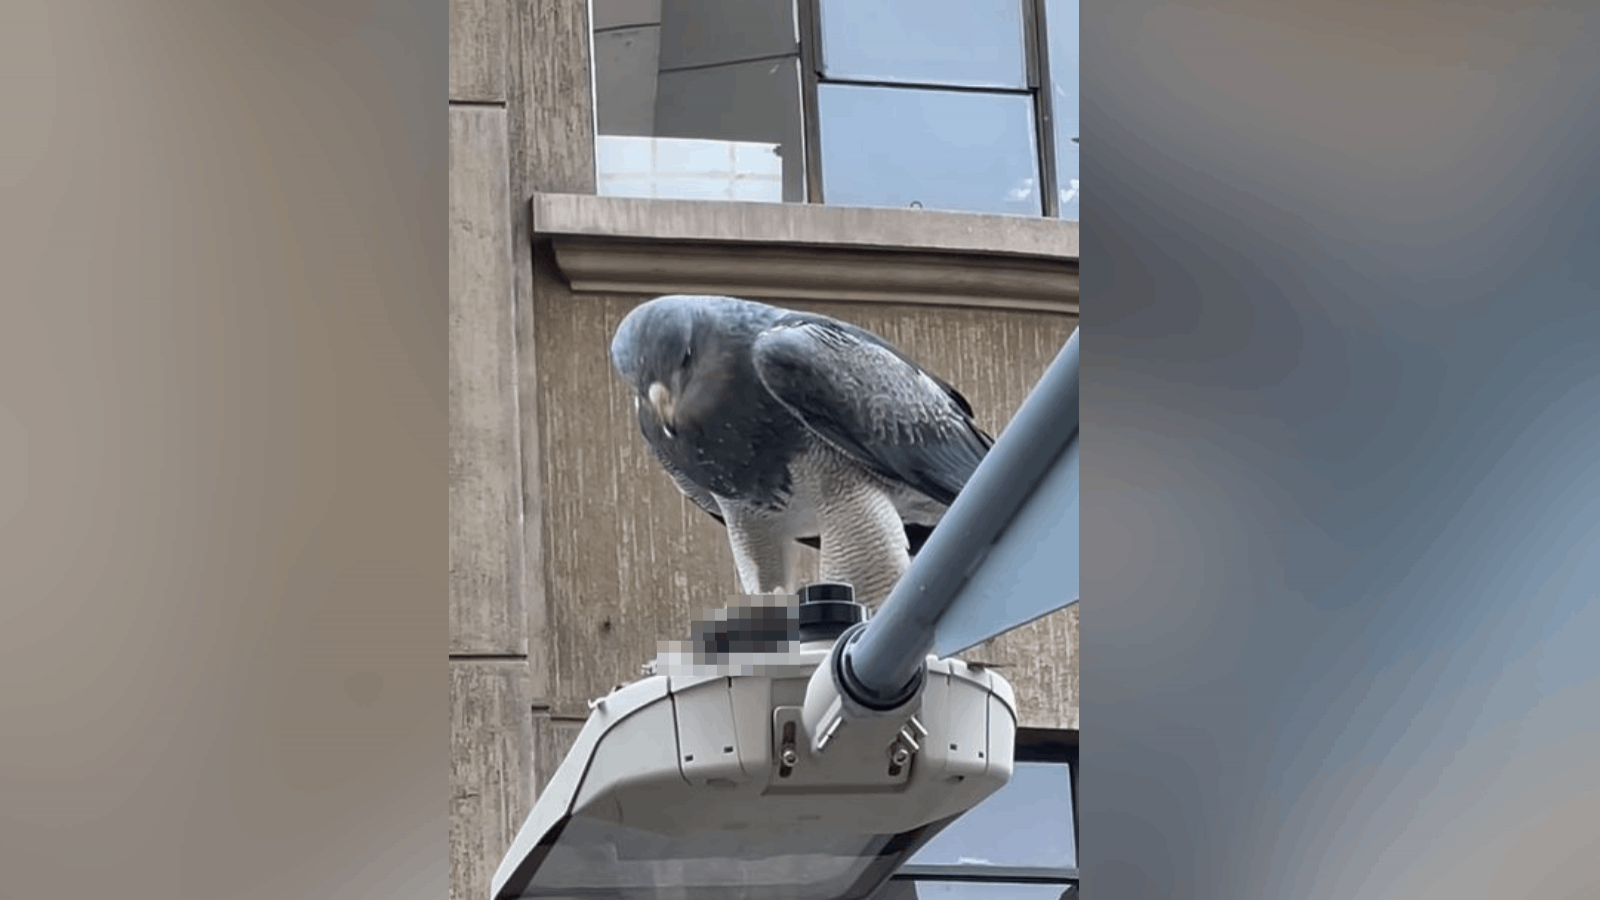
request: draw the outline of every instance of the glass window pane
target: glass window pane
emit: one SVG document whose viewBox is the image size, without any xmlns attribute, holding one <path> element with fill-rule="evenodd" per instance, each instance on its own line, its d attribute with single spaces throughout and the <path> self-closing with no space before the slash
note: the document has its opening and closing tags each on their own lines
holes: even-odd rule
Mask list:
<svg viewBox="0 0 1600 900">
<path fill-rule="evenodd" d="M 974 865 L 1071 867 L 1076 865 L 1070 768 L 1064 764 L 1017 762 L 1009 784 L 948 826 L 912 857 L 910 863 Z"/>
<path fill-rule="evenodd" d="M 597 191 L 600 195 L 654 198 L 783 202 L 783 167 L 776 145 L 750 142 L 602 135 L 598 137 Z"/>
<path fill-rule="evenodd" d="M 801 119 L 801 82 L 798 56 L 659 73 L 654 132 L 657 137 L 708 139 L 769 145 L 781 163 L 784 201 L 804 201 L 804 165 Z"/>
<path fill-rule="evenodd" d="M 592 49 L 594 59 L 597 131 L 602 135 L 622 135 L 651 136 L 654 131 L 657 74 L 659 69 L 659 26 L 651 26 L 616 29 L 595 34 Z"/>
<path fill-rule="evenodd" d="M 1025 47 L 1021 0 L 821 0 L 822 72 L 829 78 L 1015 88 L 1027 88 Z"/>
<path fill-rule="evenodd" d="M 1053 136 L 1057 161 L 1057 176 L 1061 219 L 1080 220 L 1078 184 L 1079 172 L 1079 144 L 1073 141 L 1079 137 L 1079 75 L 1080 69 L 1079 24 L 1080 0 L 1045 0 L 1049 76 L 1054 122 Z"/>
<path fill-rule="evenodd" d="M 595 0 L 593 47 L 597 137 L 597 190 L 604 195 L 780 202 L 805 200 L 801 84 L 794 0 Z"/>
<path fill-rule="evenodd" d="M 1024 95 L 997 94 L 823 84 L 818 89 L 823 192 L 829 205 L 907 207 L 1029 215 L 1041 215 L 1032 99 Z"/>
<path fill-rule="evenodd" d="M 662 0 L 593 0 L 591 7 L 593 20 L 593 28 L 597 33 L 608 29 L 660 23 Z"/>
<path fill-rule="evenodd" d="M 661 0 L 662 69 L 677 69 L 775 56 L 798 54 L 798 24 L 795 0 Z"/>
<path fill-rule="evenodd" d="M 1058 884 L 1051 885 L 977 882 L 942 882 L 918 881 L 916 885 L 916 900 L 1059 900 L 1066 886 Z"/>
</svg>

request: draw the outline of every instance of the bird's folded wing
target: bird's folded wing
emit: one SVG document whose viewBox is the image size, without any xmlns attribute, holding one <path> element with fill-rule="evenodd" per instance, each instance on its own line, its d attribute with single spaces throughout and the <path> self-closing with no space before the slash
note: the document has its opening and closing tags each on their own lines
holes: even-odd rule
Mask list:
<svg viewBox="0 0 1600 900">
<path fill-rule="evenodd" d="M 756 337 L 754 352 L 756 372 L 768 391 L 821 438 L 884 477 L 907 484 L 946 506 L 952 502 L 993 442 L 971 420 L 970 407 L 958 392 L 868 333 L 831 320 L 794 316 L 780 322 Z"/>
</svg>

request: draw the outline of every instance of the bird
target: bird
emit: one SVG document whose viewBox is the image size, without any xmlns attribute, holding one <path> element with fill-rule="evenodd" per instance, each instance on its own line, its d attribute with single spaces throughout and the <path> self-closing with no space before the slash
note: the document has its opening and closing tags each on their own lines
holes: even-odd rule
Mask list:
<svg viewBox="0 0 1600 900">
<path fill-rule="evenodd" d="M 685 496 L 726 527 L 739 582 L 745 595 L 790 593 L 798 545 L 820 549 L 820 580 L 851 585 L 856 599 L 871 611 L 886 598 L 994 442 L 977 424 L 967 398 L 873 332 L 831 317 L 733 297 L 675 294 L 647 300 L 629 312 L 616 328 L 610 348 L 612 368 L 632 390 L 638 427 L 650 451 Z"/>
</svg>

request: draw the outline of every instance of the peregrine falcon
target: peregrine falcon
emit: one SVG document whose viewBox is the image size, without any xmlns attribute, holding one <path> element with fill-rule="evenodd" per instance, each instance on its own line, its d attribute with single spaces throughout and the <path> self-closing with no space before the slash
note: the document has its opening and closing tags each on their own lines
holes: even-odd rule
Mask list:
<svg viewBox="0 0 1600 900">
<path fill-rule="evenodd" d="M 799 542 L 821 549 L 821 579 L 852 584 L 859 602 L 874 605 L 886 597 L 993 442 L 975 423 L 969 402 L 958 392 L 871 332 L 832 318 L 729 297 L 669 295 L 646 302 L 624 317 L 609 348 L 613 367 L 634 391 L 639 427 L 651 451 L 686 496 L 726 526 L 741 585 L 746 594 L 791 592 L 792 553 Z"/>
</svg>

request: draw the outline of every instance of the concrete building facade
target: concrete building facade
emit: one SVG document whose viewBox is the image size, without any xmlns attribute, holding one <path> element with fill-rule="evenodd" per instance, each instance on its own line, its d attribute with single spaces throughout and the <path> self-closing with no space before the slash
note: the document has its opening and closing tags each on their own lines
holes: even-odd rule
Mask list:
<svg viewBox="0 0 1600 900">
<path fill-rule="evenodd" d="M 1035 215 L 818 202 L 829 163 L 817 152 L 815 71 L 816 19 L 798 15 L 793 46 L 772 47 L 762 61 L 799 88 L 796 102 L 750 134 L 705 126 L 707 106 L 685 111 L 682 99 L 718 89 L 706 72 L 749 62 L 693 58 L 668 68 L 663 53 L 709 54 L 720 33 L 694 18 L 690 0 L 528 0 L 450 0 L 450 481 L 451 897 L 482 899 L 501 856 L 587 716 L 587 701 L 634 677 L 662 640 L 686 636 L 688 625 L 738 589 L 724 531 L 682 497 L 639 440 L 628 391 L 611 372 L 606 351 L 612 331 L 633 305 L 665 292 L 725 293 L 827 313 L 876 331 L 962 390 L 988 431 L 998 434 L 1077 324 L 1078 229 L 1042 199 Z M 1003 636 L 963 656 L 1000 665 L 1016 691 L 1022 726 L 1076 738 L 1078 614 L 1075 606 Z M 661 161 L 690 145 L 651 143 L 674 115 L 681 124 L 670 140 L 719 142 L 728 167 L 696 170 L 726 194 L 662 185 L 686 171 Z M 597 63 L 597 55 L 621 53 L 622 32 L 656 62 L 649 84 Z M 781 167 L 758 155 L 743 165 L 744 143 L 778 149 Z M 679 81 L 680 98 L 662 105 L 662 83 Z"/>
</svg>

